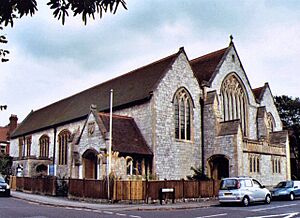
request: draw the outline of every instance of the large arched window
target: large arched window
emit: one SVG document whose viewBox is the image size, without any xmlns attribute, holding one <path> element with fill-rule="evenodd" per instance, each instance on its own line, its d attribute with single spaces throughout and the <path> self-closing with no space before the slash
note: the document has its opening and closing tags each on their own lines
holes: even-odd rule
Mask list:
<svg viewBox="0 0 300 218">
<path fill-rule="evenodd" d="M 40 151 L 39 156 L 43 158 L 48 158 L 49 156 L 49 141 L 50 141 L 48 136 L 46 135 L 44 135 L 40 137 L 39 142 Z"/>
<path fill-rule="evenodd" d="M 188 92 L 183 88 L 180 88 L 176 93 L 174 99 L 174 105 L 175 117 L 174 115 L 175 121 L 175 137 L 176 139 L 185 140 L 192 140 L 192 124 L 193 116 L 192 109 L 193 107 L 192 100 Z"/>
<path fill-rule="evenodd" d="M 243 132 L 244 135 L 247 135 L 247 101 L 248 103 L 247 98 L 244 87 L 240 82 L 238 78 L 233 74 L 231 74 L 225 78 L 222 84 L 221 91 L 220 90 L 221 96 L 221 101 L 223 113 L 223 120 L 226 121 L 238 119 L 240 119 L 241 125 Z"/>
<path fill-rule="evenodd" d="M 59 133 L 58 137 L 59 151 L 59 160 L 58 164 L 61 165 L 65 165 L 67 164 L 68 150 L 68 142 L 70 138 L 71 133 L 67 130 L 63 130 Z"/>
</svg>

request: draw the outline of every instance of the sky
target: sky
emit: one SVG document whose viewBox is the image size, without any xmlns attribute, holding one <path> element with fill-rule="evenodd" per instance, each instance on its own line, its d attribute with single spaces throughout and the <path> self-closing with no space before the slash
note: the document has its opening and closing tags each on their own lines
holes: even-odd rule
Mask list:
<svg viewBox="0 0 300 218">
<path fill-rule="evenodd" d="M 299 71 L 300 67 L 300 1 L 296 0 L 173 0 L 166 1 L 156 0 L 126 0 L 128 11 L 120 6 L 116 14 L 105 14 L 102 19 L 89 20 L 87 25 L 83 24 L 80 17 L 68 17 L 64 26 L 52 16 L 52 12 L 46 4 L 47 1 L 38 0 L 38 12 L 32 17 L 25 17 L 16 21 L 13 28 L 7 27 L 1 33 L 6 35 L 9 41 L 6 45 L 2 46 L 10 51 L 9 62 L 0 63 L 0 105 L 8 105 L 7 111 L 0 111 L 0 126 L 8 125 L 10 114 L 17 114 L 20 123 L 32 110 L 37 110 L 50 104 L 135 69 L 177 52 L 179 48 L 183 46 L 190 60 L 208 53 L 227 47 L 230 41 L 229 36 L 233 35 L 236 48 L 252 88 L 261 87 L 265 82 L 269 83 L 273 95 L 287 95 L 293 97 L 299 97 L 300 93 L 298 88 L 300 83 Z"/>
</svg>

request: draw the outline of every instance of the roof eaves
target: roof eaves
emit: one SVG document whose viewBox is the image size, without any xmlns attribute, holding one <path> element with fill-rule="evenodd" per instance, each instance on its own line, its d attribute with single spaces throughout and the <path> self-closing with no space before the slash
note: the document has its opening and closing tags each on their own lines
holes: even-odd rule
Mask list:
<svg viewBox="0 0 300 218">
<path fill-rule="evenodd" d="M 55 128 L 61 125 L 64 125 L 74 122 L 86 119 L 87 115 L 85 115 L 80 117 L 79 117 L 69 120 L 58 123 L 57 123 L 50 125 L 35 129 L 27 132 L 23 132 L 16 134 L 12 135 L 11 138 L 13 139 L 17 138 L 21 136 L 29 135 L 37 132 L 42 131 L 53 128 Z"/>
</svg>

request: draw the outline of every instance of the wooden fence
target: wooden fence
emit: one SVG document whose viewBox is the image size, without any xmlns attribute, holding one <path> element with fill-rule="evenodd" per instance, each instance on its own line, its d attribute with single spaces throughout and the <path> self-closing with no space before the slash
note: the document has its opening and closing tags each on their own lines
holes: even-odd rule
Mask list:
<svg viewBox="0 0 300 218">
<path fill-rule="evenodd" d="M 56 195 L 56 186 L 57 182 L 56 177 L 39 178 L 23 177 L 16 177 L 16 190 L 19 191 L 26 191 L 31 193 L 47 195 Z"/>
<path fill-rule="evenodd" d="M 110 198 L 114 201 L 141 201 L 148 202 L 148 200 L 159 200 L 159 192 L 161 188 L 175 188 L 175 199 L 186 199 L 217 196 L 220 183 L 221 182 L 216 180 L 202 181 L 174 180 L 152 181 L 136 180 L 138 181 L 122 181 L 116 180 L 110 182 Z M 67 186 L 64 190 L 69 197 L 98 199 L 108 199 L 107 184 L 107 180 L 79 179 L 70 179 L 62 182 Z M 13 180 L 17 191 L 25 191 L 38 194 L 51 195 L 60 195 L 61 181 L 55 177 L 40 178 L 16 177 Z"/>
<path fill-rule="evenodd" d="M 68 193 L 69 197 L 87 198 L 100 199 L 108 199 L 107 184 L 106 180 L 102 180 L 84 179 L 69 179 L 69 186 Z M 114 193 L 112 192 L 113 186 L 113 182 L 111 182 L 110 187 L 111 192 L 109 193 Z"/>
<path fill-rule="evenodd" d="M 159 200 L 159 190 L 162 188 L 175 188 L 175 199 L 186 199 L 190 198 L 211 197 L 217 196 L 219 188 L 220 182 L 215 180 L 203 181 L 198 181 L 176 180 L 166 180 L 164 181 L 115 181 L 114 186 L 114 191 L 113 200 L 117 201 L 124 200 L 131 200 L 129 201 L 141 200 L 148 201 L 148 199 L 155 200 Z"/>
</svg>

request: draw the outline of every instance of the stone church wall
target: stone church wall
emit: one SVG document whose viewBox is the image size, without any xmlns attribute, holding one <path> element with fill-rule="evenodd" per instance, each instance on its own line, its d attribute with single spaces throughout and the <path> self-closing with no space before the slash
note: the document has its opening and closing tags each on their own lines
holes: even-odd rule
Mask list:
<svg viewBox="0 0 300 218">
<path fill-rule="evenodd" d="M 27 135 L 32 137 L 31 151 L 31 155 L 34 159 L 39 157 L 39 140 L 41 136 L 45 135 L 49 136 L 49 157 L 52 161 L 51 160 L 51 165 L 53 162 L 54 140 L 54 128 L 53 128 L 46 130 L 37 132 L 31 135 Z M 72 133 L 76 131 L 79 127 L 81 130 L 84 123 L 84 121 L 80 121 L 72 123 L 57 127 L 56 138 L 55 161 L 56 166 L 57 164 L 57 175 L 60 177 L 68 177 L 69 174 L 69 170 L 67 166 L 58 166 L 58 144 L 57 139 L 58 141 L 58 135 L 62 130 L 67 129 Z M 20 160 L 21 161 L 14 161 L 13 166 L 14 169 L 18 164 L 22 164 L 24 168 L 24 176 L 28 176 L 30 172 L 33 172 L 32 166 L 31 162 L 36 164 L 38 160 L 36 161 L 28 161 L 28 162 Z M 17 137 L 16 139 L 12 139 L 10 155 L 14 157 L 18 157 L 19 155 L 19 140 Z M 70 160 L 70 148 L 69 150 L 68 161 Z M 25 147 L 25 158 L 26 156 L 26 145 Z M 42 163 L 45 161 L 39 161 Z"/>
<path fill-rule="evenodd" d="M 200 168 L 201 163 L 201 110 L 199 101 L 201 91 L 198 83 L 192 71 L 185 55 L 181 53 L 173 65 L 161 81 L 154 93 L 154 115 L 155 126 L 154 133 L 155 140 L 153 145 L 156 158 L 155 160 L 157 176 L 161 179 L 179 179 L 186 178 L 187 175 L 191 175 L 194 173 L 189 169 L 192 167 Z M 175 137 L 175 128 L 173 99 L 177 89 L 184 87 L 190 94 L 194 104 L 193 112 L 192 135 L 192 141 L 176 140 Z"/>
<path fill-rule="evenodd" d="M 286 169 L 287 165 L 286 164 L 285 157 L 281 157 L 281 173 L 273 173 L 272 168 L 271 155 L 265 155 L 261 154 L 260 157 L 260 172 L 258 173 L 250 173 L 249 170 L 250 166 L 249 165 L 249 155 L 252 153 L 244 153 L 243 155 L 244 163 L 243 161 L 244 167 L 243 166 L 244 171 L 244 175 L 248 175 L 259 180 L 260 181 L 266 186 L 273 186 L 280 182 L 281 181 L 287 180 L 286 176 L 287 174 Z"/>
<path fill-rule="evenodd" d="M 132 117 L 134 119 L 149 147 L 152 149 L 153 141 L 153 131 L 152 133 L 153 125 L 153 119 L 154 119 L 153 115 L 153 111 L 151 107 L 153 100 L 152 98 L 149 102 L 120 110 L 114 111 L 114 115 L 115 114 Z"/>
</svg>

